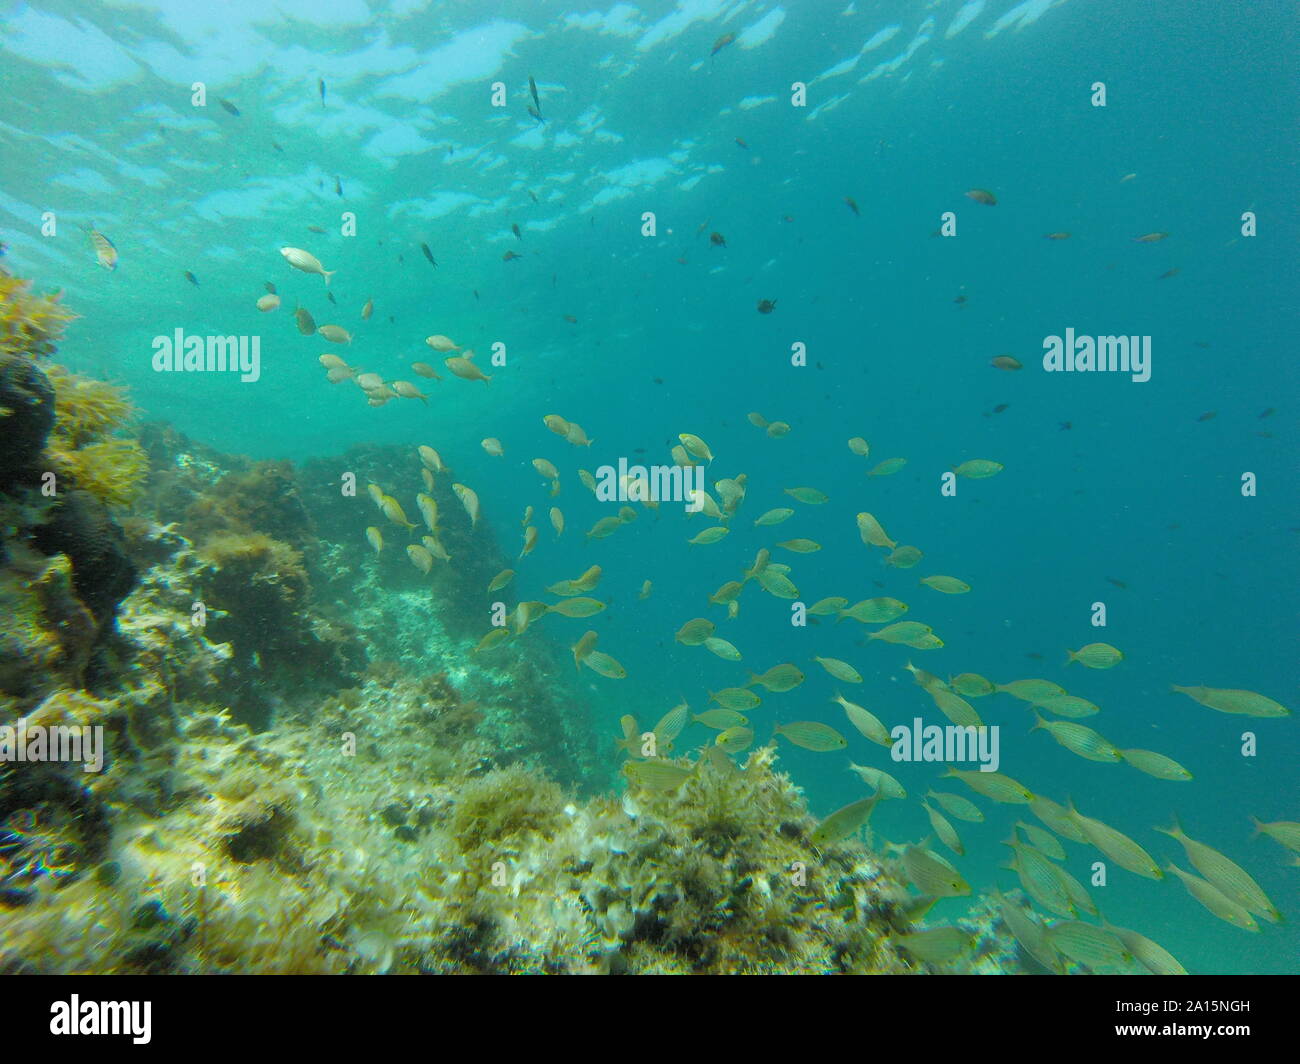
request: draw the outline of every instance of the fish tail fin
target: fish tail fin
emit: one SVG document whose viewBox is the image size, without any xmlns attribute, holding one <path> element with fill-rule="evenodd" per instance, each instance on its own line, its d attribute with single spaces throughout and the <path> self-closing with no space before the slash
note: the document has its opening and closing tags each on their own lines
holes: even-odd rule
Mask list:
<svg viewBox="0 0 1300 1064">
<path fill-rule="evenodd" d="M 322 274 L 325 280 L 326 287 L 330 286 L 329 285 L 330 279 L 333 274 L 338 271 L 322 271 Z"/>
<path fill-rule="evenodd" d="M 1252 815 L 1250 819 L 1254 828 L 1251 838 L 1256 838 L 1264 831 L 1264 825 L 1260 820 Z"/>
<path fill-rule="evenodd" d="M 1172 825 L 1168 828 L 1153 826 L 1155 830 L 1177 840 L 1185 836 L 1177 817 L 1175 814 Z"/>
<path fill-rule="evenodd" d="M 1067 650 L 1067 660 L 1064 664 L 1067 666 L 1077 660 L 1077 656 L 1076 652 L 1071 650 Z"/>
</svg>

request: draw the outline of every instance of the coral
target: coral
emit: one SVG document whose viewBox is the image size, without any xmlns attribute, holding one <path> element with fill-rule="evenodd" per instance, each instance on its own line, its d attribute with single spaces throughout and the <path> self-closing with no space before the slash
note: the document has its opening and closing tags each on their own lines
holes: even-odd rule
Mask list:
<svg viewBox="0 0 1300 1064">
<path fill-rule="evenodd" d="M 0 272 L 0 354 L 22 354 L 34 359 L 52 353 L 67 324 L 78 317 L 60 303 L 61 292 L 41 296 L 33 295 L 31 282 Z"/>
<path fill-rule="evenodd" d="M 74 585 L 80 598 L 101 626 L 111 621 L 118 604 L 134 584 L 137 575 L 135 567 L 126 554 L 124 535 L 121 528 L 112 521 L 100 497 L 91 491 L 77 488 L 61 493 L 58 502 L 46 523 L 33 530 L 32 542 L 47 555 L 65 554 L 72 560 Z"/>
<path fill-rule="evenodd" d="M 54 388 L 45 373 L 29 358 L 7 352 L 0 352 L 0 425 L 4 438 L 4 447 L 0 449 L 0 489 L 11 489 L 17 484 L 34 482 L 40 469 L 39 459 L 55 420 Z"/>
<path fill-rule="evenodd" d="M 108 505 L 126 505 L 138 495 L 148 474 L 148 459 L 137 441 L 114 435 L 125 427 L 135 414 L 124 388 L 69 372 L 61 367 L 51 365 L 47 371 L 55 396 L 55 422 L 48 441 L 47 456 L 51 467 L 75 486 L 90 491 Z"/>
</svg>

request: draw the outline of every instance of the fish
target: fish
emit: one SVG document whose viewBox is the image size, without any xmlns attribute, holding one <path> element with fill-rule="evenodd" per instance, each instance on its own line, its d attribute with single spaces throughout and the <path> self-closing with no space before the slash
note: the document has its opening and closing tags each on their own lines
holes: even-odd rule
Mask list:
<svg viewBox="0 0 1300 1064">
<path fill-rule="evenodd" d="M 186 270 L 183 275 L 190 283 L 197 287 L 199 283 L 193 272 Z"/>
<path fill-rule="evenodd" d="M 1162 241 L 1170 235 L 1167 232 L 1155 231 L 1133 238 L 1133 242 L 1148 243 L 1153 243 Z"/>
<path fill-rule="evenodd" d="M 727 33 L 717 39 L 714 43 L 710 52 L 710 56 L 714 56 L 721 50 L 735 40 L 735 33 Z"/>
<path fill-rule="evenodd" d="M 1242 929 L 1255 933 L 1259 932 L 1258 924 L 1250 912 L 1206 880 L 1186 872 L 1171 862 L 1165 868 L 1176 875 L 1183 883 L 1189 894 L 1199 902 L 1216 917 Z"/>
<path fill-rule="evenodd" d="M 1265 823 L 1252 816 L 1251 820 L 1254 827 L 1253 837 L 1257 837 L 1261 834 L 1266 835 L 1293 852 L 1300 852 L 1300 822 L 1280 821 Z"/>
<path fill-rule="evenodd" d="M 1113 646 L 1103 643 L 1093 643 L 1085 646 L 1076 651 L 1067 650 L 1067 664 L 1077 661 L 1086 667 L 1092 669 L 1109 669 L 1123 660 L 1124 654 Z"/>
<path fill-rule="evenodd" d="M 849 745 L 849 741 L 832 727 L 816 721 L 795 721 L 786 725 L 777 725 L 775 733 L 790 741 L 798 747 L 817 753 L 828 753 L 832 751 L 840 751 Z"/>
<path fill-rule="evenodd" d="M 435 269 L 438 265 L 429 247 L 425 242 L 420 244 L 421 251 Z"/>
<path fill-rule="evenodd" d="M 726 248 L 727 246 L 725 237 L 718 231 L 711 232 L 709 237 L 711 245 Z"/>
<path fill-rule="evenodd" d="M 381 530 L 378 527 L 370 526 L 365 529 L 366 538 L 376 553 L 380 553 L 383 548 L 383 539 Z"/>
<path fill-rule="evenodd" d="M 461 502 L 471 520 L 471 528 L 476 527 L 480 513 L 480 503 L 476 492 L 462 484 L 452 484 L 453 491 Z"/>
<path fill-rule="evenodd" d="M 417 527 L 408 520 L 400 504 L 390 496 L 384 495 L 380 507 L 384 515 L 393 523 L 411 530 Z"/>
<path fill-rule="evenodd" d="M 582 660 L 594 649 L 598 639 L 598 634 L 594 631 L 588 630 L 572 647 L 576 669 L 580 668 Z"/>
<path fill-rule="evenodd" d="M 859 672 L 846 662 L 834 658 L 815 656 L 813 660 L 822 666 L 830 675 L 844 682 L 857 684 L 863 682 L 863 678 Z"/>
<path fill-rule="evenodd" d="M 868 442 L 864 439 L 860 437 L 853 437 L 847 441 L 848 449 L 854 454 L 860 457 L 868 457 L 870 450 Z"/>
<path fill-rule="evenodd" d="M 573 597 L 556 604 L 547 605 L 546 613 L 555 613 L 568 618 L 587 618 L 606 609 L 606 604 L 590 597 Z"/>
<path fill-rule="evenodd" d="M 511 230 L 518 240 L 522 241 L 522 234 L 520 228 L 517 223 L 512 223 Z"/>
<path fill-rule="evenodd" d="M 919 582 L 932 589 L 945 594 L 965 594 L 971 590 L 970 585 L 954 577 L 938 575 L 921 578 Z"/>
<path fill-rule="evenodd" d="M 773 299 L 760 299 L 757 304 L 757 309 L 759 313 L 765 314 L 769 314 L 773 312 L 776 306 L 777 301 Z M 773 434 L 769 430 L 769 435 Z"/>
<path fill-rule="evenodd" d="M 528 79 L 530 95 L 536 112 L 536 116 L 540 118 L 541 109 L 539 96 L 534 78 L 530 75 Z"/>
<path fill-rule="evenodd" d="M 1017 371 L 1023 368 L 1022 363 L 1011 355 L 999 355 L 994 357 L 990 360 L 990 364 L 996 368 L 1009 371 Z"/>
<path fill-rule="evenodd" d="M 690 545 L 710 545 L 718 542 L 726 536 L 730 530 L 724 526 L 717 526 L 705 529 L 687 541 Z"/>
<path fill-rule="evenodd" d="M 996 802 L 1010 804 L 1029 804 L 1035 797 L 1030 790 L 1016 780 L 1002 773 L 973 770 L 969 771 L 957 769 L 950 765 L 942 775 L 959 779 L 977 793 Z"/>
<path fill-rule="evenodd" d="M 332 305 L 337 305 L 337 301 L 335 297 L 332 292 L 327 292 L 327 298 Z"/>
<path fill-rule="evenodd" d="M 814 847 L 823 847 L 853 835 L 868 822 L 877 802 L 877 796 L 871 796 L 848 804 L 834 811 L 819 823 L 809 836 L 809 840 Z"/>
<path fill-rule="evenodd" d="M 735 137 L 734 142 L 740 147 L 745 150 L 748 150 L 749 148 L 748 144 L 740 137 Z"/>
<path fill-rule="evenodd" d="M 1045 234 L 1045 239 L 1056 241 L 1069 239 L 1071 235 L 1069 232 L 1054 232 L 1052 233 Z"/>
<path fill-rule="evenodd" d="M 837 691 L 830 699 L 841 706 L 853 727 L 868 740 L 888 748 L 893 747 L 893 740 L 888 729 L 873 713 L 861 706 L 848 701 Z"/>
<path fill-rule="evenodd" d="M 922 894 L 943 897 L 968 896 L 972 889 L 953 866 L 939 855 L 917 846 L 906 846 L 902 856 L 903 869 L 908 879 Z"/>
<path fill-rule="evenodd" d="M 582 664 L 608 679 L 619 679 L 626 678 L 627 672 L 623 665 L 611 656 L 597 650 L 591 650 L 582 660 Z"/>
<path fill-rule="evenodd" d="M 1188 973 L 1181 963 L 1159 944 L 1135 931 L 1113 925 L 1104 921 L 1102 927 L 1121 941 L 1126 951 L 1141 965 L 1154 975 L 1187 975 Z"/>
<path fill-rule="evenodd" d="M 337 197 L 343 197 L 343 192 L 340 179 L 336 174 L 335 179 L 335 189 Z"/>
<path fill-rule="evenodd" d="M 1124 761 L 1141 771 L 1155 778 L 1174 781 L 1188 781 L 1193 779 L 1193 774 L 1176 761 L 1162 754 L 1148 750 L 1134 749 L 1120 750 Z"/>
<path fill-rule="evenodd" d="M 866 473 L 868 477 L 880 477 L 894 475 L 907 465 L 906 458 L 896 457 L 883 460 Z"/>
<path fill-rule="evenodd" d="M 561 510 L 557 507 L 550 507 L 548 514 L 557 539 L 561 537 L 565 526 L 565 521 Z"/>
<path fill-rule="evenodd" d="M 1117 936 L 1103 928 L 1077 920 L 1061 920 L 1048 927 L 1044 936 L 1050 946 L 1072 960 L 1091 968 L 1114 968 L 1127 966 L 1133 959 L 1123 943 Z"/>
<path fill-rule="evenodd" d="M 93 227 L 87 230 L 91 244 L 96 254 L 97 263 L 102 267 L 110 271 L 116 270 L 118 263 L 118 253 L 113 243 L 103 234 Z"/>
<path fill-rule="evenodd" d="M 304 335 L 312 335 L 317 331 L 314 320 L 310 313 L 304 307 L 298 307 L 294 313 L 296 324 L 300 333 Z"/>
<path fill-rule="evenodd" d="M 804 486 L 800 487 L 783 489 L 784 493 L 789 495 L 797 501 L 809 505 L 820 505 L 825 503 L 830 499 L 826 494 L 815 488 Z"/>
<path fill-rule="evenodd" d="M 884 548 L 892 550 L 897 546 L 897 542 L 890 538 L 874 515 L 868 512 L 862 512 L 857 515 L 856 520 L 859 533 L 864 545 Z"/>
<path fill-rule="evenodd" d="M 977 188 L 972 188 L 964 194 L 969 198 L 979 204 L 992 206 L 997 204 L 998 200 L 994 194 L 988 190 Z"/>
<path fill-rule="evenodd" d="M 310 223 L 307 227 L 310 232 L 317 234 L 324 234 L 326 231 L 324 227 Z"/>
<path fill-rule="evenodd" d="M 979 674 L 969 673 L 963 673 L 954 677 L 950 677 L 948 682 L 952 688 L 964 697 L 985 697 L 996 692 L 996 685 Z"/>
<path fill-rule="evenodd" d="M 279 249 L 281 254 L 288 262 L 290 266 L 302 272 L 323 276 L 327 287 L 336 270 L 330 271 L 325 270 L 319 260 L 313 255 L 305 250 L 286 246 Z"/>
<path fill-rule="evenodd" d="M 906 603 L 890 597 L 878 597 L 873 599 L 863 600 L 841 611 L 839 616 L 841 620 L 847 617 L 868 624 L 878 624 L 890 622 L 907 612 L 909 608 Z"/>
<path fill-rule="evenodd" d="M 712 636 L 716 626 L 706 618 L 695 618 L 683 624 L 674 637 L 677 642 L 686 646 L 693 646 L 702 645 L 706 639 Z"/>
<path fill-rule="evenodd" d="M 651 758 L 644 760 L 627 762 L 622 770 L 632 784 L 643 789 L 661 792 L 671 792 L 677 790 L 694 772 L 693 767 L 682 766 L 660 758 Z"/>
<path fill-rule="evenodd" d="M 1070 721 L 1049 721 L 1035 713 L 1035 723 L 1030 730 L 1046 730 L 1059 745 L 1088 760 L 1105 763 L 1118 763 L 1124 759 L 1117 747 L 1093 729 Z"/>
<path fill-rule="evenodd" d="M 361 318 L 364 320 L 369 320 L 373 312 L 373 300 L 368 298 L 361 311 Z"/>
<path fill-rule="evenodd" d="M 723 730 L 715 738 L 715 745 L 729 755 L 742 752 L 752 744 L 754 737 L 753 730 L 740 724 Z"/>
<path fill-rule="evenodd" d="M 481 445 L 483 449 L 489 456 L 504 456 L 504 448 L 500 440 L 489 436 L 481 441 Z"/>
<path fill-rule="evenodd" d="M 885 560 L 884 564 L 896 568 L 910 568 L 919 563 L 923 556 L 919 548 L 910 545 L 898 546 Z"/>
<path fill-rule="evenodd" d="M 844 200 L 845 203 L 856 217 L 860 215 L 860 211 L 858 206 L 853 198 L 845 195 Z"/>
<path fill-rule="evenodd" d="M 710 449 L 703 439 L 693 434 L 684 433 L 677 436 L 683 446 L 692 457 L 705 461 L 712 461 L 714 457 Z"/>
<path fill-rule="evenodd" d="M 959 476 L 971 479 L 981 479 L 990 477 L 999 473 L 1005 468 L 1001 463 L 985 459 L 973 459 L 962 463 L 958 466 L 953 468 L 952 472 Z"/>
<path fill-rule="evenodd" d="M 1281 914 L 1259 885 L 1247 872 L 1225 855 L 1209 846 L 1186 835 L 1176 818 L 1174 824 L 1168 828 L 1156 827 L 1157 831 L 1169 836 L 1182 845 L 1190 862 L 1215 888 L 1244 909 L 1271 922 L 1279 922 L 1282 918 Z"/>
<path fill-rule="evenodd" d="M 241 113 L 235 105 L 229 101 L 223 98 L 218 98 L 218 103 L 229 113 L 233 116 L 239 117 Z"/>
<path fill-rule="evenodd" d="M 486 382 L 492 380 L 490 376 L 482 373 L 479 369 L 469 358 L 462 356 L 450 356 L 443 361 L 447 368 L 455 375 L 463 379 L 473 381 L 480 380 Z"/>
<path fill-rule="evenodd" d="M 511 569 L 505 569 L 498 573 L 489 584 L 487 588 L 488 594 L 501 589 L 508 585 L 515 575 L 515 571 Z"/>
<path fill-rule="evenodd" d="M 1217 689 L 1201 686 L 1185 686 L 1173 685 L 1171 690 L 1186 695 L 1201 704 L 1224 713 L 1266 718 L 1290 716 L 1291 710 L 1265 696 L 1247 690 L 1229 689 Z"/>
<path fill-rule="evenodd" d="M 773 667 L 760 675 L 752 674 L 745 686 L 750 687 L 757 685 L 762 686 L 770 693 L 784 693 L 803 683 L 805 676 L 797 667 L 791 664 L 782 664 Z"/>
<path fill-rule="evenodd" d="M 725 660 L 732 661 L 739 661 L 743 659 L 739 650 L 733 644 L 726 640 L 715 636 L 710 636 L 704 640 L 702 645 L 712 653 Z"/>
<path fill-rule="evenodd" d="M 1089 843 L 1120 866 L 1138 875 L 1153 879 L 1163 879 L 1163 874 L 1160 868 L 1147 852 L 1132 839 L 1101 821 L 1086 817 L 1078 811 L 1071 799 L 1068 808 L 1069 816 L 1083 833 Z"/>
<path fill-rule="evenodd" d="M 958 834 L 949 820 L 922 799 L 921 804 L 929 819 L 932 827 L 941 842 L 959 856 L 964 855 L 965 849 Z"/>
<path fill-rule="evenodd" d="M 407 546 L 406 550 L 408 557 L 416 568 L 426 575 L 431 571 L 434 559 L 428 549 L 421 545 L 412 544 Z"/>
<path fill-rule="evenodd" d="M 257 310 L 264 312 L 268 312 L 277 309 L 280 305 L 280 300 L 278 295 L 268 294 L 259 298 L 256 302 Z"/>
<path fill-rule="evenodd" d="M 316 331 L 323 338 L 332 343 L 350 344 L 352 339 L 351 334 L 345 329 L 338 325 L 326 324 L 318 327 Z"/>
<path fill-rule="evenodd" d="M 928 790 L 926 796 L 934 799 L 949 814 L 967 822 L 983 822 L 985 818 L 984 814 L 974 804 L 964 797 L 959 795 Z"/>
<path fill-rule="evenodd" d="M 853 772 L 875 791 L 877 796 L 888 799 L 904 799 L 908 796 L 905 788 L 897 779 L 888 773 L 870 766 L 862 766 L 850 762 L 848 770 Z"/>
<path fill-rule="evenodd" d="M 512 250 L 507 250 L 502 256 L 502 261 L 509 262 L 521 258 L 521 255 Z"/>
<path fill-rule="evenodd" d="M 442 380 L 441 376 L 428 363 L 422 362 L 411 363 L 411 369 L 418 375 L 427 379 Z"/>
<path fill-rule="evenodd" d="M 322 108 L 324 107 L 326 94 L 326 85 L 323 78 L 318 78 L 318 90 Z"/>
</svg>

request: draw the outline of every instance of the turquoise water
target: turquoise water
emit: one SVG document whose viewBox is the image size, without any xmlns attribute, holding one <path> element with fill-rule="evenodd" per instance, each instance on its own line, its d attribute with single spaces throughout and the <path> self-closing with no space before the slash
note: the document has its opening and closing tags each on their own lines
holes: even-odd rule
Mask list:
<svg viewBox="0 0 1300 1064">
<path fill-rule="evenodd" d="M 1050 678 L 1103 707 L 1089 723 L 1119 746 L 1159 749 L 1196 774 L 1181 784 L 1079 759 L 1035 732 L 1024 706 L 1000 695 L 975 704 L 1001 730 L 1002 771 L 1133 836 L 1161 861 L 1189 867 L 1178 845 L 1151 830 L 1172 820 L 1244 865 L 1291 920 L 1252 936 L 1213 918 L 1174 881 L 1148 882 L 1117 868 L 1093 894 L 1107 918 L 1156 938 L 1195 972 L 1289 972 L 1300 954 L 1296 872 L 1275 842 L 1251 838 L 1250 819 L 1297 820 L 1295 721 L 1225 716 L 1168 691 L 1171 684 L 1253 689 L 1295 707 L 1295 331 L 1295 16 L 1291 5 L 1127 2 L 870 4 L 685 2 L 611 6 L 602 14 L 562 4 L 160 3 L 11 5 L 1 28 L 0 231 L 12 269 L 65 292 L 80 315 L 58 356 L 75 369 L 128 383 L 142 410 L 221 450 L 302 462 L 366 443 L 436 446 L 478 497 L 510 557 L 524 506 L 537 506 L 541 545 L 516 567 L 519 599 L 600 563 L 605 614 L 542 630 L 563 647 L 591 626 L 630 674 L 619 682 L 585 675 L 580 687 L 613 736 L 624 712 L 644 722 L 782 661 L 799 663 L 809 680 L 753 713 L 760 742 L 779 719 L 845 723 L 814 653 L 853 662 L 867 682 L 844 693 L 888 722 L 946 723 L 902 668 L 909 659 L 935 673 Z M 577 484 L 576 469 L 637 460 L 663 463 L 681 432 L 702 435 L 716 456 L 707 479 L 748 474 L 747 498 L 722 544 L 686 545 L 708 522 L 667 503 L 601 541 L 580 534 L 610 512 Z M 805 600 L 896 595 L 946 641 L 936 652 L 884 645 L 853 621 L 790 626 L 789 603 L 748 587 L 734 622 L 705 599 L 777 539 L 813 537 L 820 553 L 781 556 Z M 1152 337 L 1152 378 L 1042 372 L 1042 339 L 1065 331 Z M 261 337 L 261 379 L 153 372 L 151 341 L 175 331 Z M 784 763 L 820 814 L 863 795 L 845 757 L 782 746 Z M 1022 809 L 983 802 L 989 822 L 964 826 L 963 874 L 976 887 L 1015 884 L 999 844 Z M 372 409 L 352 383 L 328 384 L 315 358 L 328 349 L 364 370 L 428 385 L 429 406 L 403 399 Z M 492 383 L 410 378 L 432 332 L 476 349 Z M 876 838 L 917 840 L 930 830 L 918 801 L 940 766 L 897 767 L 911 797 L 877 812 Z M 865 509 L 926 556 L 915 570 L 892 570 L 860 542 L 852 515 Z M 737 665 L 672 640 L 692 616 L 709 616 L 745 656 Z M 1111 671 L 1062 670 L 1066 649 L 1101 640 L 1122 648 L 1126 660 Z M 942 473 L 968 458 L 995 458 L 1006 470 L 941 496 Z M 347 348 L 298 334 L 294 303 L 354 334 Z M 330 284 L 287 267 L 279 247 L 309 248 L 335 275 Z M 575 449 L 542 427 L 551 412 L 581 423 L 594 445 Z M 98 269 L 81 225 L 106 233 L 121 255 L 117 271 Z M 915 582 L 931 572 L 963 577 L 973 593 L 942 597 Z M 560 467 L 564 491 L 553 501 L 528 461 L 540 456 Z M 883 751 L 849 731 L 851 759 L 893 769 Z M 805 484 L 827 492 L 826 506 L 795 504 L 781 490 Z M 773 530 L 752 527 L 763 510 L 789 504 L 797 514 Z M 746 420 L 752 410 L 793 427 L 774 440 Z M 866 479 L 864 470 L 893 455 L 909 460 L 896 476 Z M 569 530 L 555 543 L 544 512 L 562 506 Z M 284 304 L 268 315 L 253 306 L 271 281 Z M 1069 869 L 1084 879 L 1092 850 L 1071 847 Z M 544 123 L 529 117 L 528 76 L 536 78 Z M 957 236 L 932 237 L 944 211 L 956 212 Z M 1020 373 L 990 367 L 1005 352 L 1025 363 Z M 844 446 L 855 435 L 872 444 L 866 462 Z M 790 106 L 791 83 L 807 83 L 807 107 Z M 972 187 L 995 192 L 993 208 L 962 195 Z M 1241 235 L 1244 211 L 1258 212 L 1258 236 Z M 1257 756 L 1240 755 L 1242 732 L 1258 735 Z M 193 82 L 207 83 L 207 107 L 191 106 Z M 501 439 L 505 458 L 484 454 L 482 437 Z M 1108 609 L 1104 630 L 1088 623 L 1094 602 Z M 1258 495 L 1242 497 L 1242 473 L 1257 475 Z M 807 345 L 807 366 L 790 366 L 794 342 Z M 1094 82 L 1106 83 L 1106 107 L 1091 106 Z M 56 212 L 57 232 L 41 236 L 43 211 Z M 499 341 L 506 364 L 484 365 Z"/>
</svg>

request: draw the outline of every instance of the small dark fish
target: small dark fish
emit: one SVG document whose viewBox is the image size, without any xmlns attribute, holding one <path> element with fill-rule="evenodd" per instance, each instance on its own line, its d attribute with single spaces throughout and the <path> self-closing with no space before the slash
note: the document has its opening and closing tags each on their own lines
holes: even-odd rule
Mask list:
<svg viewBox="0 0 1300 1064">
<path fill-rule="evenodd" d="M 563 315 L 563 320 L 571 324 L 577 324 L 577 319 L 575 316 L 568 314 Z"/>
<path fill-rule="evenodd" d="M 708 227 L 709 223 L 707 219 L 699 225 L 696 234 L 696 238 L 703 234 Z"/>
<path fill-rule="evenodd" d="M 977 203 L 990 206 L 998 204 L 997 198 L 993 193 L 984 189 L 974 188 L 967 191 L 965 195 Z"/>
<path fill-rule="evenodd" d="M 1260 419 L 1266 418 L 1270 416 L 1275 412 L 1275 408 L 1269 407 L 1259 414 Z"/>
<path fill-rule="evenodd" d="M 714 246 L 720 246 L 725 248 L 727 246 L 725 238 L 721 233 L 715 231 L 710 234 L 710 243 Z"/>
<path fill-rule="evenodd" d="M 710 54 L 711 56 L 715 55 L 723 48 L 732 43 L 735 39 L 735 33 L 728 33 L 717 39 L 712 47 Z"/>
<path fill-rule="evenodd" d="M 337 305 L 337 301 L 334 296 L 332 292 L 327 292 L 327 297 L 332 304 Z"/>
<path fill-rule="evenodd" d="M 1045 234 L 1045 239 L 1056 241 L 1069 239 L 1071 235 L 1069 232 L 1055 232 L 1053 233 Z"/>
<path fill-rule="evenodd" d="M 321 234 L 325 233 L 325 228 L 315 224 L 307 226 L 308 230 L 314 233 Z"/>
<path fill-rule="evenodd" d="M 687 265 L 687 257 L 683 256 L 676 259 L 676 261 L 679 265 L 683 265 L 683 266 Z"/>
<path fill-rule="evenodd" d="M 523 257 L 512 250 L 507 250 L 502 257 L 502 261 L 508 262 Z"/>
<path fill-rule="evenodd" d="M 534 106 L 539 118 L 540 116 L 540 101 L 536 85 L 534 78 L 530 75 L 528 80 L 530 93 Z"/>
<path fill-rule="evenodd" d="M 336 195 L 342 198 L 343 192 L 341 182 L 338 176 L 336 174 L 335 183 L 335 187 Z"/>
<path fill-rule="evenodd" d="M 240 111 L 234 104 L 224 99 L 219 98 L 218 102 L 227 112 L 236 117 L 240 116 Z"/>
<path fill-rule="evenodd" d="M 736 137 L 735 142 L 739 147 L 747 151 L 749 148 L 748 144 L 740 137 Z"/>
<path fill-rule="evenodd" d="M 1161 274 L 1157 279 L 1165 279 L 1173 277 L 1180 273 L 1180 268 L 1175 267 Z"/>
<path fill-rule="evenodd" d="M 1035 660 L 1042 660 L 1043 657 L 1042 654 L 1035 652 L 1027 652 L 1025 656 L 1030 659 Z"/>
<path fill-rule="evenodd" d="M 1169 234 L 1166 232 L 1155 231 L 1135 238 L 1133 238 L 1134 242 L 1147 243 L 1152 243 L 1161 241 L 1167 238 Z"/>
<path fill-rule="evenodd" d="M 512 223 L 511 227 L 512 231 L 518 240 L 522 241 L 522 235 L 521 231 L 519 227 L 516 223 Z"/>
<path fill-rule="evenodd" d="M 655 384 L 660 385 L 664 383 L 663 379 L 657 377 L 653 379 Z"/>
<path fill-rule="evenodd" d="M 390 315 L 389 320 L 390 324 L 394 324 L 395 322 L 395 317 Z"/>
<path fill-rule="evenodd" d="M 480 300 L 480 295 L 478 291 L 479 290 L 473 290 L 473 295 L 476 300 Z"/>
<path fill-rule="evenodd" d="M 1003 354 L 993 357 L 990 362 L 993 367 L 1009 371 L 1019 371 L 1022 367 L 1022 363 L 1012 356 Z"/>
<path fill-rule="evenodd" d="M 269 282 L 265 282 L 265 287 L 266 291 L 270 294 L 277 294 L 277 290 L 276 287 L 273 283 L 268 281 Z"/>
<path fill-rule="evenodd" d="M 1205 422 L 1217 417 L 1217 411 L 1210 411 L 1200 415 L 1197 419 L 1198 422 Z"/>
<path fill-rule="evenodd" d="M 195 286 L 199 286 L 199 282 L 195 276 L 191 271 L 184 271 L 184 276 L 189 282 Z"/>
<path fill-rule="evenodd" d="M 993 414 L 998 414 L 1004 411 L 1009 408 L 1009 404 L 1002 403 L 996 405 L 993 409 Z"/>
<path fill-rule="evenodd" d="M 858 206 L 853 198 L 845 195 L 844 200 L 845 204 L 851 209 L 855 216 L 860 216 L 860 211 Z"/>
<path fill-rule="evenodd" d="M 1072 430 L 1072 423 L 1068 421 L 1060 423 L 1060 430 Z"/>
<path fill-rule="evenodd" d="M 785 223 L 793 223 L 794 220 L 793 216 L 788 215 L 784 215 L 781 220 Z"/>
<path fill-rule="evenodd" d="M 757 308 L 758 312 L 764 314 L 770 314 L 775 308 L 776 304 L 776 300 L 763 299 L 758 301 Z"/>
<path fill-rule="evenodd" d="M 963 295 L 959 295 L 952 301 L 956 304 L 963 304 L 967 302 L 967 298 Z"/>
<path fill-rule="evenodd" d="M 426 243 L 421 243 L 420 246 L 423 253 L 427 260 L 436 268 L 438 265 L 430 249 Z"/>
<path fill-rule="evenodd" d="M 537 122 L 542 123 L 545 121 L 538 110 L 531 105 L 530 104 L 527 108 L 529 115 L 534 118 Z"/>
<path fill-rule="evenodd" d="M 528 193 L 533 203 L 539 202 L 537 197 L 535 193 L 530 189 Z"/>
<path fill-rule="evenodd" d="M 316 331 L 316 326 L 312 316 L 305 308 L 299 307 L 295 310 L 295 318 L 297 326 L 301 334 L 306 335 L 313 335 Z"/>
<path fill-rule="evenodd" d="M 326 86 L 323 78 L 318 80 L 318 89 L 322 107 L 324 107 L 326 94 Z"/>
<path fill-rule="evenodd" d="M 1106 578 L 1108 582 L 1117 587 L 1123 589 L 1127 589 L 1128 585 L 1124 582 L 1115 578 Z"/>
<path fill-rule="evenodd" d="M 284 149 L 277 143 L 279 142 L 271 141 L 273 149 L 278 152 L 283 153 Z"/>
</svg>

